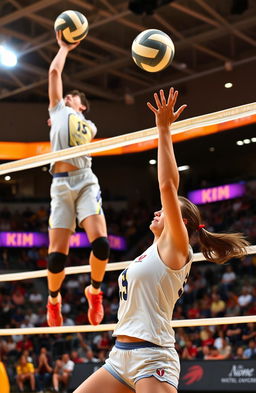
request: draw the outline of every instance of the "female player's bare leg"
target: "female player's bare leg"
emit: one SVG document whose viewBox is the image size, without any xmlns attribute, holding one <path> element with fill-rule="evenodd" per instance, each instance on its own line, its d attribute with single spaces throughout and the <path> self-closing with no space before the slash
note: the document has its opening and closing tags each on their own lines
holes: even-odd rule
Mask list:
<svg viewBox="0 0 256 393">
<path fill-rule="evenodd" d="M 177 393 L 177 389 L 173 386 L 166 382 L 162 382 L 157 379 L 154 377 L 150 377 L 148 378 L 144 378 L 140 380 L 136 383 L 136 393 Z"/>
</svg>

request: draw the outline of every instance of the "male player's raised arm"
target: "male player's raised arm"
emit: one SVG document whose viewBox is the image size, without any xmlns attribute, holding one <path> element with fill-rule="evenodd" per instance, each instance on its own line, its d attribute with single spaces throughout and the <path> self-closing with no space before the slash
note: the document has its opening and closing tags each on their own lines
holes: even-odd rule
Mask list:
<svg viewBox="0 0 256 393">
<path fill-rule="evenodd" d="M 56 37 L 59 47 L 59 49 L 57 53 L 50 66 L 48 76 L 49 81 L 48 85 L 49 103 L 49 109 L 54 108 L 63 97 L 62 72 L 65 64 L 66 58 L 69 52 L 74 49 L 78 46 L 80 42 L 73 44 L 68 44 L 64 42 L 61 38 L 61 31 L 56 33 Z"/>
</svg>

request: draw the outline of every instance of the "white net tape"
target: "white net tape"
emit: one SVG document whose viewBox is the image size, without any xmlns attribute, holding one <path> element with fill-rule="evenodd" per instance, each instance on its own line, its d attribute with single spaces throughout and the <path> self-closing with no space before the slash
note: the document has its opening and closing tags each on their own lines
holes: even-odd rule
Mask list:
<svg viewBox="0 0 256 393">
<path fill-rule="evenodd" d="M 58 327 L 44 327 L 26 328 L 0 329 L 0 336 L 15 335 L 48 334 L 53 334 L 72 333 L 85 332 L 108 331 L 113 331 L 115 327 L 115 324 L 102 324 L 97 326 L 89 325 L 64 326 Z M 241 316 L 231 317 L 213 318 L 197 319 L 175 320 L 170 321 L 170 326 L 174 328 L 182 327 L 203 326 L 225 325 L 230 324 L 240 324 L 245 323 L 256 322 L 256 315 L 251 315 L 249 316 Z"/>
<path fill-rule="evenodd" d="M 43 277 L 47 277 L 47 270 L 39 270 L 35 271 L 22 272 L 5 274 L 0 274 L 0 282 L 15 281 L 29 279 L 39 278 Z M 89 273 L 91 270 L 90 265 L 84 265 L 80 266 L 69 267 L 65 268 L 65 274 L 67 275 L 83 273 Z M 106 266 L 106 271 L 111 271 L 122 270 L 128 267 L 128 266 L 131 261 L 127 261 L 123 262 L 118 262 L 108 263 Z M 194 256 L 193 262 L 199 262 L 205 260 L 202 253 L 195 253 Z M 256 254 L 256 246 L 247 247 L 247 254 Z"/>
<path fill-rule="evenodd" d="M 87 154 L 95 153 L 109 150 L 141 142 L 152 140 L 157 138 L 157 131 L 155 127 L 102 140 L 85 145 L 78 146 L 36 156 L 20 160 L 8 162 L 0 165 L 0 175 L 17 171 L 23 170 L 40 166 L 57 161 L 61 159 L 65 160 Z M 172 125 L 172 133 L 173 135 L 198 128 L 221 123 L 246 117 L 251 116 L 256 114 L 256 102 L 220 111 L 179 121 Z"/>
</svg>

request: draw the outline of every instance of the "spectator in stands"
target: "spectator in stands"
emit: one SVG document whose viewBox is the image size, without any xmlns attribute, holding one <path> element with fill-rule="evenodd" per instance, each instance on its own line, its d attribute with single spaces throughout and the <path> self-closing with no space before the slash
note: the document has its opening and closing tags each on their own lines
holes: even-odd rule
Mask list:
<svg viewBox="0 0 256 393">
<path fill-rule="evenodd" d="M 101 335 L 100 339 L 98 340 L 97 345 L 96 344 L 98 350 L 102 350 L 101 349 L 105 350 L 109 350 L 111 347 L 111 341 L 109 336 L 109 332 L 103 332 Z"/>
<path fill-rule="evenodd" d="M 20 286 L 15 287 L 13 292 L 12 295 L 12 300 L 15 305 L 19 306 L 23 306 L 25 302 L 25 290 L 22 286 L 18 285 Z"/>
<path fill-rule="evenodd" d="M 244 354 L 244 350 L 243 346 L 238 346 L 240 347 L 237 347 L 235 351 L 235 355 L 233 357 L 234 360 L 240 360 L 245 359 Z"/>
<path fill-rule="evenodd" d="M 98 353 L 98 358 L 99 362 L 105 362 L 105 359 L 106 361 L 108 351 L 104 350 L 100 350 Z"/>
<path fill-rule="evenodd" d="M 75 324 L 74 320 L 70 317 L 68 317 L 65 315 L 63 315 L 63 326 L 74 326 Z"/>
<path fill-rule="evenodd" d="M 238 302 L 241 308 L 242 312 L 244 311 L 245 307 L 247 307 L 253 299 L 251 294 L 250 294 L 248 289 L 247 287 L 243 287 L 242 289 L 242 293 L 241 294 L 238 298 Z"/>
<path fill-rule="evenodd" d="M 67 304 L 66 295 L 64 300 L 63 298 L 62 307 L 62 313 L 64 314 L 68 314 L 70 313 L 72 309 L 71 304 L 73 303 L 74 305 L 74 302 L 70 301 L 72 302 L 68 303 Z"/>
<path fill-rule="evenodd" d="M 233 286 L 236 279 L 236 275 L 231 265 L 227 265 L 225 269 L 225 273 L 222 275 L 222 279 L 221 281 L 222 285 L 226 291 L 229 291 L 233 289 Z"/>
<path fill-rule="evenodd" d="M 222 342 L 222 346 L 219 349 L 220 359 L 230 359 L 232 354 L 232 348 L 229 342 L 226 338 L 223 338 Z"/>
<path fill-rule="evenodd" d="M 242 274 L 245 275 L 252 276 L 255 274 L 255 270 L 256 264 L 255 265 L 256 260 L 256 256 L 254 255 L 249 255 L 243 259 L 242 262 Z M 255 243 L 256 241 L 256 232 L 255 235 L 251 237 L 254 241 Z M 256 225 L 255 226 L 256 228 Z"/>
<path fill-rule="evenodd" d="M 38 357 L 37 367 L 35 370 L 35 375 L 37 388 L 39 392 L 43 392 L 50 385 L 53 369 L 50 364 L 50 359 L 48 355 L 46 347 L 42 347 L 40 351 L 40 353 Z"/>
<path fill-rule="evenodd" d="M 200 329 L 196 327 L 193 329 L 195 329 L 193 333 L 191 332 L 189 336 L 191 339 L 193 343 L 193 345 L 195 345 L 196 346 L 198 351 L 201 350 L 201 346 L 202 344 L 200 336 Z"/>
<path fill-rule="evenodd" d="M 219 352 L 219 351 L 216 347 L 212 346 L 208 346 L 209 350 L 207 354 L 205 354 L 204 359 L 207 360 L 217 360 L 222 359 L 222 357 Z"/>
<path fill-rule="evenodd" d="M 189 320 L 190 319 L 195 319 L 200 317 L 200 309 L 198 303 L 199 302 L 194 302 L 187 312 Z"/>
<path fill-rule="evenodd" d="M 95 357 L 93 352 L 91 348 L 89 346 L 88 349 L 86 353 L 86 362 L 90 362 L 97 363 L 99 362 L 99 359 Z"/>
<path fill-rule="evenodd" d="M 225 339 L 225 333 L 222 328 L 222 326 L 217 326 L 216 328 L 215 339 L 213 345 L 217 348 L 219 349 L 222 348 L 224 339 Z"/>
<path fill-rule="evenodd" d="M 223 317 L 224 315 L 225 308 L 226 306 L 225 302 L 221 299 L 219 294 L 217 293 L 213 293 L 212 296 L 211 311 L 212 317 Z"/>
<path fill-rule="evenodd" d="M 80 357 L 78 351 L 72 351 L 70 356 L 72 361 L 76 364 L 79 363 L 84 363 L 88 360 L 85 358 Z"/>
<path fill-rule="evenodd" d="M 246 314 L 249 315 L 256 315 L 256 297 L 254 297 L 255 300 L 251 302 L 247 309 Z"/>
<path fill-rule="evenodd" d="M 205 289 L 207 286 L 207 282 L 201 271 L 197 270 L 195 276 L 193 280 L 194 282 L 195 294 L 195 298 L 197 299 L 201 298 L 205 291 Z"/>
<path fill-rule="evenodd" d="M 89 346 L 86 342 L 86 338 L 80 333 L 77 333 L 77 337 L 79 342 L 78 348 L 77 350 L 79 357 L 85 359 L 85 361 L 88 361 L 86 356 L 87 352 L 90 347 Z"/>
<path fill-rule="evenodd" d="M 6 339 L 3 344 L 3 349 L 5 354 L 8 358 L 12 357 L 16 359 L 19 354 L 19 352 L 16 347 L 17 343 L 14 341 L 12 336 L 7 336 Z"/>
<path fill-rule="evenodd" d="M 210 318 L 211 316 L 211 312 L 210 303 L 208 299 L 204 298 L 199 301 L 200 307 L 200 317 L 203 318 Z"/>
<path fill-rule="evenodd" d="M 24 392 L 24 383 L 27 379 L 29 381 L 30 387 L 33 392 L 35 391 L 35 376 L 34 367 L 32 363 L 28 362 L 25 355 L 22 355 L 19 360 L 18 364 L 16 368 L 17 376 L 16 378 L 18 387 L 19 387 L 20 392 Z"/>
<path fill-rule="evenodd" d="M 180 344 L 178 345 L 182 348 L 184 348 L 187 338 L 186 331 L 185 333 L 185 328 L 180 327 L 182 328 L 177 328 L 176 333 L 176 342 Z"/>
<path fill-rule="evenodd" d="M 27 253 L 29 261 L 30 261 L 31 265 L 34 265 L 38 259 L 39 255 L 38 253 L 38 249 L 35 247 L 33 247 L 29 249 Z"/>
<path fill-rule="evenodd" d="M 26 319 L 32 327 L 36 326 L 39 322 L 39 317 L 37 313 L 33 312 L 34 311 L 30 308 L 29 307 L 26 311 Z"/>
<path fill-rule="evenodd" d="M 244 358 L 247 359 L 256 359 L 256 344 L 255 339 L 250 339 L 248 346 L 249 347 L 245 349 L 243 353 Z"/>
<path fill-rule="evenodd" d="M 210 349 L 208 345 L 204 345 L 201 350 L 200 352 L 199 350 L 198 357 L 200 359 L 204 359 L 205 361 L 210 354 Z"/>
<path fill-rule="evenodd" d="M 24 319 L 25 320 L 21 323 L 20 328 L 28 328 L 33 327 L 33 324 L 31 324 L 30 319 L 28 315 L 25 315 Z"/>
<path fill-rule="evenodd" d="M 256 323 L 248 323 L 245 327 L 243 331 L 242 340 L 247 344 L 249 340 L 254 339 L 255 341 L 256 337 Z"/>
<path fill-rule="evenodd" d="M 226 332 L 226 335 L 229 340 L 229 341 L 232 345 L 234 344 L 238 344 L 238 346 L 241 342 L 241 336 L 242 330 L 240 326 L 238 325 L 229 325 L 229 326 Z"/>
<path fill-rule="evenodd" d="M 45 312 L 44 308 L 40 307 L 37 310 L 37 318 L 38 316 L 37 326 L 46 326 L 46 319 Z"/>
<path fill-rule="evenodd" d="M 34 347 L 33 348 L 33 343 L 32 339 L 28 336 L 24 336 L 26 337 L 21 339 L 23 340 L 18 341 L 16 347 L 16 349 L 20 352 L 26 351 L 25 350 L 29 352 L 33 351 Z"/>
<path fill-rule="evenodd" d="M 61 359 L 57 360 L 54 368 L 53 375 L 53 385 L 55 392 L 59 392 L 60 383 L 64 387 L 62 388 L 67 389 L 69 380 L 72 374 L 74 367 L 74 363 L 70 358 L 69 354 L 66 353 L 62 355 Z"/>
<path fill-rule="evenodd" d="M 213 331 L 208 327 L 204 327 L 200 332 L 200 337 L 202 341 L 202 345 L 205 346 L 213 346 L 214 340 L 213 335 Z"/>
<path fill-rule="evenodd" d="M 34 289 L 33 288 L 29 296 L 29 302 L 33 305 L 37 307 L 37 306 L 42 304 L 43 299 L 42 294 L 38 292 Z"/>
<path fill-rule="evenodd" d="M 69 278 L 65 284 L 65 286 L 67 289 L 71 289 L 76 290 L 78 291 L 80 287 L 80 283 L 79 282 L 76 278 L 72 277 L 73 278 Z"/>
<path fill-rule="evenodd" d="M 184 359 L 188 360 L 192 360 L 196 358 L 198 353 L 197 347 L 194 345 L 193 344 L 191 340 L 187 340 L 185 344 L 185 346 L 182 352 L 181 358 Z"/>
<path fill-rule="evenodd" d="M 47 266 L 47 256 L 48 252 L 46 247 L 40 247 L 38 251 L 38 258 L 36 262 L 37 268 L 40 269 L 45 269 Z"/>
<path fill-rule="evenodd" d="M 237 296 L 236 296 L 232 293 L 228 293 L 228 297 L 226 309 L 225 315 L 230 317 L 235 316 L 237 316 L 241 314 L 240 309 L 240 307 L 238 303 Z"/>
<path fill-rule="evenodd" d="M 23 354 L 26 358 L 27 362 L 32 363 L 34 366 L 33 354 L 32 350 L 24 349 L 22 352 L 22 356 Z"/>
</svg>

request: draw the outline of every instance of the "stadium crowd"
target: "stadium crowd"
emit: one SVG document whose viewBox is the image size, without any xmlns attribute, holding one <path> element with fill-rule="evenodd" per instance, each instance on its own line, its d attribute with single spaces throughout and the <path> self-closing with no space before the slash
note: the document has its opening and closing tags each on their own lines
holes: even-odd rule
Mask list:
<svg viewBox="0 0 256 393">
<path fill-rule="evenodd" d="M 104 361 L 113 344 L 111 333 L 104 333 L 16 336 L 0 337 L 0 357 L 6 366 L 12 384 L 20 391 L 27 389 L 41 392 L 51 388 L 55 391 L 64 391 L 67 387 L 75 363 L 90 362 L 98 363 Z M 255 283 L 256 263 L 256 255 L 249 255 L 241 260 L 232 260 L 223 266 L 205 262 L 197 262 L 192 265 L 192 272 L 181 297 L 176 305 L 173 318 L 178 319 L 205 318 L 256 314 L 256 287 Z M 182 359 L 256 359 L 256 326 L 252 323 L 245 325 L 230 325 L 176 329 L 176 347 Z M 45 308 L 47 293 L 46 279 L 0 283 L 0 329 L 47 326 Z M 126 237 L 129 252 L 112 252 L 111 261 L 130 260 L 144 250 L 153 238 L 146 234 L 152 215 L 152 211 L 143 200 L 128 210 L 115 211 L 111 209 L 105 209 L 109 233 Z M 202 206 L 201 210 L 207 230 L 219 232 L 230 231 L 242 232 L 252 244 L 256 244 L 256 208 L 253 198 L 249 194 L 245 197 Z M 62 291 L 64 325 L 78 325 L 87 324 L 87 305 L 83 292 L 84 287 L 88 284 L 89 275 L 66 276 Z M 31 207 L 20 213 L 4 208 L 0 211 L 0 231 L 47 231 L 48 210 L 42 207 L 35 212 Z M 28 270 L 45 267 L 47 262 L 47 248 L 13 249 L 1 248 L 0 253 L 0 268 L 2 273 L 13 270 Z M 108 272 L 105 277 L 103 286 L 105 315 L 103 323 L 115 323 L 117 319 L 118 299 L 117 279 L 119 272 Z M 88 263 L 89 250 L 71 250 L 68 265 L 80 265 Z M 193 251 L 198 252 L 197 239 L 192 238 Z"/>
</svg>

